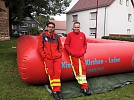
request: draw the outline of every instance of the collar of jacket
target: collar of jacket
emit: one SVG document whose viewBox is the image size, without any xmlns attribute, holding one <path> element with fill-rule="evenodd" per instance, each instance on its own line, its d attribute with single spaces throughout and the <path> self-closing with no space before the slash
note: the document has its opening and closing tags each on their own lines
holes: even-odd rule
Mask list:
<svg viewBox="0 0 134 100">
<path fill-rule="evenodd" d="M 47 30 L 45 33 L 47 37 L 54 39 L 55 39 L 55 34 L 54 36 L 55 32 L 53 32 L 51 36 L 48 32 Z"/>
<path fill-rule="evenodd" d="M 79 34 L 80 32 L 80 31 L 76 33 L 76 32 L 73 31 L 74 34 Z"/>
</svg>

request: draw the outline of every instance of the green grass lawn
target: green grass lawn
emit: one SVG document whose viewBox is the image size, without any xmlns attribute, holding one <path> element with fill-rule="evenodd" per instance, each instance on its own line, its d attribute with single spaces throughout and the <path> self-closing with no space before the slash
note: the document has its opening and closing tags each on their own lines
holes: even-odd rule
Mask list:
<svg viewBox="0 0 134 100">
<path fill-rule="evenodd" d="M 53 100 L 53 97 L 46 91 L 44 86 L 42 85 L 30 85 L 22 81 L 19 75 L 18 70 L 16 56 L 16 49 L 12 48 L 12 46 L 16 46 L 16 44 L 17 38 L 12 38 L 10 41 L 0 42 L 0 100 Z M 100 94 L 94 94 L 90 96 L 87 96 L 75 98 L 65 99 L 66 100 L 134 100 L 134 86 L 132 83 L 121 88 L 113 89 L 115 90 L 107 92 Z"/>
</svg>

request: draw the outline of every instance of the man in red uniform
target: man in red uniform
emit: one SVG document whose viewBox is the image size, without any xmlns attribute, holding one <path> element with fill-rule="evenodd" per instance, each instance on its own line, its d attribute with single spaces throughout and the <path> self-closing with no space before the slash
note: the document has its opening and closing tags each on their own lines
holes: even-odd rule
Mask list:
<svg viewBox="0 0 134 100">
<path fill-rule="evenodd" d="M 45 70 L 48 75 L 50 83 L 51 91 L 52 89 L 52 94 L 55 99 L 55 100 L 59 100 L 63 98 L 62 94 L 61 93 L 61 88 L 60 90 L 61 86 L 60 80 L 61 70 L 61 64 L 62 50 L 62 46 L 60 38 L 54 31 L 55 25 L 53 22 L 48 22 L 47 25 L 47 31 L 43 32 L 39 35 L 38 44 L 38 49 L 41 56 L 44 62 L 45 68 Z"/>
<path fill-rule="evenodd" d="M 65 41 L 64 46 L 69 55 L 71 65 L 72 65 L 73 70 L 75 77 L 80 85 L 81 85 L 81 92 L 87 95 L 90 95 L 91 94 L 89 90 L 88 91 L 88 86 L 86 78 L 86 67 L 84 59 L 84 54 L 86 53 L 87 45 L 85 34 L 82 32 L 80 32 L 80 24 L 79 22 L 75 22 L 73 25 L 73 31 L 69 33 L 68 34 Z"/>
</svg>

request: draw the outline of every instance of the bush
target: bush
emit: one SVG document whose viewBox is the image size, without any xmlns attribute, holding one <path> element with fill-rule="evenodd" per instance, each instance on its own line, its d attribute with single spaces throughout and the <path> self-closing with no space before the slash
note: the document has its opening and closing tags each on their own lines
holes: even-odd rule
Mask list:
<svg viewBox="0 0 134 100">
<path fill-rule="evenodd" d="M 134 38 L 122 37 L 110 36 L 103 36 L 102 39 L 106 39 L 115 40 L 125 41 L 134 42 Z"/>
<path fill-rule="evenodd" d="M 39 35 L 40 32 L 37 27 L 30 27 L 28 30 L 28 32 L 32 35 Z"/>
</svg>

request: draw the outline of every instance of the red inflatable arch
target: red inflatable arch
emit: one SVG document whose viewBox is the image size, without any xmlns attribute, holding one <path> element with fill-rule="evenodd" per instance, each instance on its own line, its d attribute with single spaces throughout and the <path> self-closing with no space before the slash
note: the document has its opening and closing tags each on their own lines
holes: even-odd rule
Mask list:
<svg viewBox="0 0 134 100">
<path fill-rule="evenodd" d="M 87 51 L 85 55 L 85 60 L 87 73 L 87 77 L 91 77 L 96 76 L 111 74 L 126 72 L 134 71 L 134 43 L 130 42 L 120 41 L 110 40 L 100 39 L 96 39 L 88 38 L 87 41 L 88 42 L 87 47 Z M 26 35 L 20 37 L 17 42 L 17 56 L 18 68 L 21 79 L 25 82 L 29 84 L 44 84 L 49 82 L 47 74 L 45 72 L 43 62 L 39 53 L 38 52 L 37 46 L 38 40 L 38 36 L 34 36 Z M 66 49 L 63 49 L 62 58 L 62 64 L 61 62 L 62 69 L 61 80 L 64 81 L 74 80 L 74 78 L 71 66 L 69 60 L 69 58 L 65 50 Z M 65 38 L 61 38 L 63 44 L 64 44 Z"/>
</svg>

